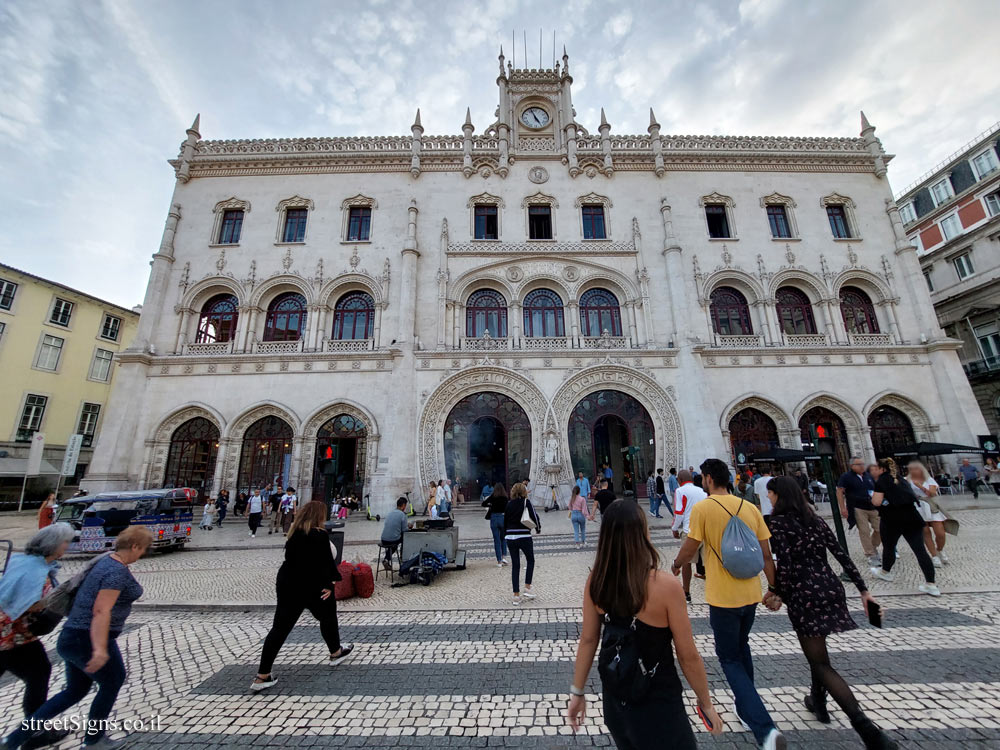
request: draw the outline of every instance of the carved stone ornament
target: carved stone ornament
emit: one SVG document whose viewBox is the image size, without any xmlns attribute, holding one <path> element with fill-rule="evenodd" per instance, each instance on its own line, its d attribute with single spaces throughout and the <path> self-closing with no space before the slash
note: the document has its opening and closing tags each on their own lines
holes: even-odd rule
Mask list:
<svg viewBox="0 0 1000 750">
<path fill-rule="evenodd" d="M 524 272 L 519 266 L 515 265 L 507 268 L 505 272 L 505 275 L 508 280 L 514 283 L 520 282 L 524 277 Z"/>
<path fill-rule="evenodd" d="M 358 253 L 357 244 L 353 248 L 353 252 L 349 262 L 352 270 L 356 271 L 360 262 L 360 257 Z"/>
<path fill-rule="evenodd" d="M 528 177 L 530 181 L 536 184 L 542 184 L 548 181 L 549 177 L 548 171 L 544 167 L 538 166 L 534 166 L 528 173 Z"/>
<path fill-rule="evenodd" d="M 286 273 L 290 271 L 293 261 L 291 247 L 288 247 L 281 261 L 282 267 Z"/>
<path fill-rule="evenodd" d="M 567 266 L 563 269 L 562 274 L 565 279 L 570 282 L 575 282 L 579 280 L 580 276 L 580 270 L 576 266 Z"/>
<path fill-rule="evenodd" d="M 215 265 L 220 275 L 224 270 L 226 266 L 226 257 L 225 248 L 220 250 L 220 253 Z"/>
</svg>

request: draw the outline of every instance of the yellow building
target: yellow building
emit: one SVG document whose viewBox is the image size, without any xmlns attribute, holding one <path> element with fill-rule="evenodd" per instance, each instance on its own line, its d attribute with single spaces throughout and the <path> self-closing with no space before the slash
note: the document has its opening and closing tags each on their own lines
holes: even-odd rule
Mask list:
<svg viewBox="0 0 1000 750">
<path fill-rule="evenodd" d="M 35 432 L 44 432 L 45 442 L 41 476 L 29 478 L 27 498 L 35 505 L 43 493 L 56 485 L 65 448 L 72 434 L 84 436 L 75 476 L 62 478 L 60 487 L 75 487 L 85 472 L 105 413 L 114 376 L 114 356 L 128 346 L 135 335 L 139 314 L 71 288 L 0 264 L 0 461 L 0 511 L 17 505 L 25 472 L 30 443 Z"/>
</svg>

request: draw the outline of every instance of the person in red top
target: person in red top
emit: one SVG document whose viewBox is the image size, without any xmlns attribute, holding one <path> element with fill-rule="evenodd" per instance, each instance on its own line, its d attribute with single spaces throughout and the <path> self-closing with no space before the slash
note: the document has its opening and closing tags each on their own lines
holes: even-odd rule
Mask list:
<svg viewBox="0 0 1000 750">
<path fill-rule="evenodd" d="M 53 523 L 55 518 L 56 500 L 56 492 L 49 492 L 45 500 L 41 506 L 38 513 L 38 528 L 41 529 L 46 527 Z"/>
</svg>

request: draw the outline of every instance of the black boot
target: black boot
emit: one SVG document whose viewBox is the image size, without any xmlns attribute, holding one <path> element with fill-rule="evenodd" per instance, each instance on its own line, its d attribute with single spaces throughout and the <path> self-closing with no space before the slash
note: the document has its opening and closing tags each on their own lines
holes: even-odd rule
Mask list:
<svg viewBox="0 0 1000 750">
<path fill-rule="evenodd" d="M 864 741 L 866 750 L 898 750 L 899 746 L 897 742 L 891 739 L 876 725 L 868 718 L 862 714 L 862 715 L 851 720 L 852 726 Z"/>
<path fill-rule="evenodd" d="M 826 691 L 821 689 L 819 692 L 812 692 L 804 698 L 804 704 L 808 711 L 810 711 L 820 723 L 828 724 L 832 721 L 827 706 L 827 698 Z"/>
</svg>

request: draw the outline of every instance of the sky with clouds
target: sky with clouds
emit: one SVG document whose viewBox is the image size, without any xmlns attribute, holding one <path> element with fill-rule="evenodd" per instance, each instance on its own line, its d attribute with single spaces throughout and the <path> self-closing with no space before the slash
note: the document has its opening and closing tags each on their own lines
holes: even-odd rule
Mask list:
<svg viewBox="0 0 1000 750">
<path fill-rule="evenodd" d="M 538 67 L 538 29 L 543 29 L 543 62 L 552 65 L 552 32 L 569 50 L 578 122 L 595 132 L 602 105 L 615 133 L 645 133 L 651 105 L 665 133 L 831 136 L 859 134 L 859 109 L 864 109 L 888 151 L 897 155 L 888 174 L 897 192 L 1000 118 L 996 34 L 1000 5 L 994 0 L 901 3 L 882 0 L 645 0 L 641 2 L 516 0 L 391 0 L 345 2 L 176 0 L 167 3 L 118 0 L 4 0 L 0 5 L 0 261 L 130 307 L 142 301 L 150 256 L 158 245 L 175 178 L 165 159 L 174 157 L 196 112 L 201 112 L 201 135 L 209 139 L 407 134 L 418 105 L 427 134 L 459 134 L 467 105 L 478 131 L 494 120 L 498 47 L 511 56 L 511 30 L 517 29 L 517 65 L 524 67 L 522 30 L 528 29 L 527 65 Z"/>
</svg>

